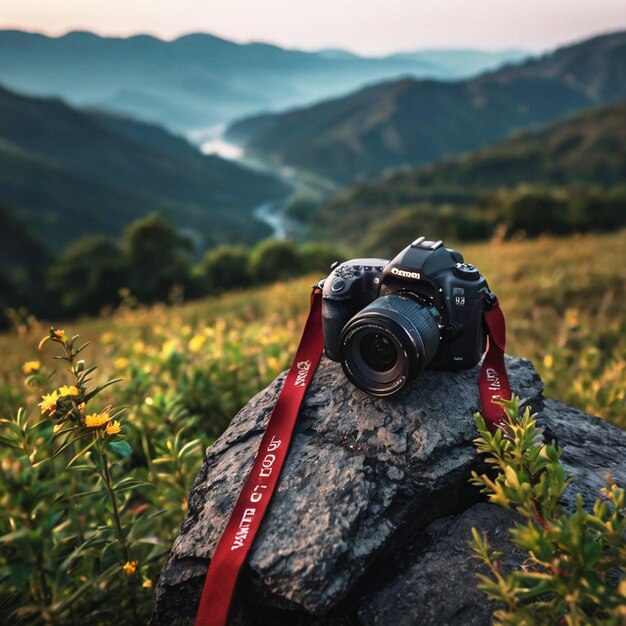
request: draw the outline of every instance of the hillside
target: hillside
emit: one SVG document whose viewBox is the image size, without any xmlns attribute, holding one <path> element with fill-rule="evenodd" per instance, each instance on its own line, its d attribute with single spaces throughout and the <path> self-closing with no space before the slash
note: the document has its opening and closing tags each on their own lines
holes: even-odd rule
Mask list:
<svg viewBox="0 0 626 626">
<path fill-rule="evenodd" d="M 463 55 L 450 51 L 416 53 L 377 58 L 369 58 L 341 52 L 303 52 L 260 43 L 240 44 L 207 34 L 195 33 L 167 41 L 145 35 L 122 38 L 108 38 L 85 32 L 72 32 L 57 38 L 34 33 L 0 30 L 0 82 L 12 89 L 35 95 L 58 95 L 76 105 L 96 106 L 159 122 L 175 130 L 201 129 L 254 112 L 306 103 L 347 93 L 367 83 L 406 75 L 450 79 L 468 76 L 526 56 L 523 51 L 513 50 L 498 52 L 466 51 Z"/>
<path fill-rule="evenodd" d="M 399 173 L 389 177 L 384 184 L 399 185 L 406 189 L 409 183 L 422 190 L 429 187 L 451 188 L 458 187 L 481 189 L 516 185 L 520 183 L 543 183 L 552 185 L 573 184 L 584 184 L 612 186 L 626 183 L 626 100 L 613 105 L 592 109 L 567 120 L 549 125 L 540 129 L 520 132 L 506 140 L 463 157 L 416 169 L 409 173 Z"/>
<path fill-rule="evenodd" d="M 261 202 L 285 192 L 285 187 L 274 179 L 251 171 L 216 157 L 205 157 L 184 140 L 173 136 L 160 128 L 139 122 L 77 111 L 58 100 L 29 98 L 0 88 L 0 202 L 12 208 L 17 216 L 54 251 L 77 236 L 95 233 L 116 236 L 131 221 L 151 211 L 159 211 L 169 217 L 178 228 L 190 230 L 200 241 L 253 241 L 267 234 L 266 226 L 251 219 L 252 208 Z"/>
<path fill-rule="evenodd" d="M 516 130 L 551 122 L 590 107 L 613 102 L 626 97 L 626 31 L 599 37 L 558 50 L 539 59 L 501 69 L 470 80 L 451 83 L 406 79 L 366 88 L 348 96 L 280 114 L 256 116 L 233 124 L 228 131 L 228 137 L 243 144 L 251 152 L 282 163 L 312 171 L 340 183 L 346 183 L 378 175 L 387 169 L 429 163 L 471 151 L 503 138 Z"/>
<path fill-rule="evenodd" d="M 575 217 L 563 218 L 562 229 L 606 229 L 626 221 L 626 196 L 617 189 L 626 185 L 626 100 L 616 104 L 590 110 L 570 119 L 535 130 L 518 133 L 508 139 L 466 156 L 394 174 L 347 188 L 313 210 L 301 208 L 299 217 L 308 221 L 314 233 L 340 233 L 344 240 L 376 250 L 383 246 L 385 240 L 403 241 L 407 230 L 418 228 L 420 221 L 435 226 L 439 232 L 452 232 L 455 237 L 479 238 L 488 236 L 499 221 L 506 221 L 504 214 L 508 202 L 543 194 L 544 201 L 551 196 L 562 197 Z M 558 206 L 545 206 L 542 221 L 545 232 L 555 232 Z M 530 206 L 518 208 L 530 215 Z M 562 188 L 573 191 L 549 191 Z"/>
</svg>

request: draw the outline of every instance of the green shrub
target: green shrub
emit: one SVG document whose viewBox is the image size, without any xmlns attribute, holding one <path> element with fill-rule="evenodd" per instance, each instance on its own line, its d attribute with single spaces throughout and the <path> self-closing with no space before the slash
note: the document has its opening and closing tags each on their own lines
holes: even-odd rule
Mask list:
<svg viewBox="0 0 626 626">
<path fill-rule="evenodd" d="M 218 292 L 243 287 L 249 285 L 251 281 L 249 269 L 249 255 L 247 249 L 241 246 L 222 245 L 207 251 L 203 259 L 200 270 L 200 274 L 204 281 L 205 293 Z"/>
<path fill-rule="evenodd" d="M 250 261 L 250 272 L 253 279 L 256 283 L 266 283 L 291 277 L 296 276 L 302 273 L 302 262 L 295 241 L 268 239 L 261 242 L 252 250 Z"/>
<path fill-rule="evenodd" d="M 487 539 L 473 529 L 473 548 L 475 556 L 489 569 L 489 575 L 479 574 L 479 587 L 493 600 L 504 606 L 494 613 L 495 623 L 505 626 L 563 624 L 574 626 L 586 624 L 623 624 L 626 617 L 626 502 L 624 489 L 620 488 L 608 477 L 606 486 L 590 512 L 583 507 L 582 495 L 577 497 L 576 510 L 572 513 L 564 512 L 560 502 L 571 481 L 565 474 L 560 458 L 563 451 L 554 443 L 544 443 L 541 429 L 536 426 L 536 417 L 528 406 L 520 415 L 519 397 L 503 403 L 508 419 L 506 435 L 500 429 L 492 436 L 480 415 L 475 416 L 480 437 L 476 441 L 477 449 L 496 470 L 495 477 L 473 473 L 472 482 L 488 496 L 490 502 L 515 511 L 525 520 L 510 530 L 513 544 L 526 553 L 527 557 L 520 570 L 505 572 L 500 562 L 502 553 L 491 551 Z"/>
</svg>

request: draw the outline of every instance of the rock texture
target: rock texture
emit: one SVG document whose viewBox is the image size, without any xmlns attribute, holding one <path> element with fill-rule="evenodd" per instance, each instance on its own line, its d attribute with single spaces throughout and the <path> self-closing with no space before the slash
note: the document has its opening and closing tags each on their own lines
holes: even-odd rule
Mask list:
<svg viewBox="0 0 626 626">
<path fill-rule="evenodd" d="M 467 482 L 470 471 L 480 464 L 472 443 L 476 433 L 472 416 L 479 407 L 476 369 L 459 372 L 426 372 L 397 398 L 376 400 L 349 384 L 339 365 L 323 359 L 305 400 L 276 494 L 244 568 L 233 607 L 232 624 L 319 624 L 489 624 L 492 608 L 475 586 L 475 566 L 467 543 L 472 525 L 489 533 L 490 542 L 498 546 L 508 541 L 506 529 L 512 525 L 512 514 L 480 501 L 479 492 Z M 189 512 L 157 584 L 152 625 L 192 624 L 208 563 L 246 476 L 285 374 L 244 406 L 220 439 L 210 448 L 191 493 Z M 512 389 L 541 414 L 541 423 L 567 448 L 562 462 L 575 478 L 575 489 L 592 502 L 607 473 L 626 478 L 626 433 L 588 415 L 542 396 L 543 384 L 529 360 L 507 358 Z"/>
</svg>

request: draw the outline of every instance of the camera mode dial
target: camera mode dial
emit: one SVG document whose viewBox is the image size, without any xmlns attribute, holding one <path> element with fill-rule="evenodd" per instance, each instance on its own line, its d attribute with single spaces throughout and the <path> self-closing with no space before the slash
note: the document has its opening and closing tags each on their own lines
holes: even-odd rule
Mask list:
<svg viewBox="0 0 626 626">
<path fill-rule="evenodd" d="M 480 278 L 480 272 L 474 265 L 466 263 L 457 263 L 453 268 L 453 273 L 460 278 L 467 280 L 476 280 Z"/>
</svg>

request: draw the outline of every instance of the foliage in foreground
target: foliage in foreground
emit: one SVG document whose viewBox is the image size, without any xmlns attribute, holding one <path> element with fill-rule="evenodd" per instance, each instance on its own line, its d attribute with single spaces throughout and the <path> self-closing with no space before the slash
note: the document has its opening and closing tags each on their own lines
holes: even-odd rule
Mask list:
<svg viewBox="0 0 626 626">
<path fill-rule="evenodd" d="M 101 395 L 119 379 L 96 384 L 93 378 L 97 367 L 88 367 L 80 356 L 87 344 L 79 345 L 77 336 L 68 338 L 64 331 L 51 329 L 39 347 L 49 341 L 60 349 L 54 358 L 64 362 L 69 380 L 49 390 L 54 372 L 34 360 L 23 365 L 29 387 L 43 392 L 36 412 L 20 408 L 13 417 L 0 419 L 0 445 L 12 449 L 1 463 L 0 512 L 0 604 L 6 617 L 17 623 L 38 624 L 111 623 L 146 624 L 150 609 L 153 581 L 171 544 L 174 533 L 186 509 L 188 488 L 202 456 L 201 440 L 186 436 L 184 428 L 158 439 L 153 437 L 142 411 L 133 410 L 132 419 L 123 419 L 124 410 L 101 403 Z M 167 417 L 173 422 L 177 417 L 170 413 Z"/>
<path fill-rule="evenodd" d="M 510 530 L 514 545 L 527 555 L 520 570 L 505 572 L 500 562 L 501 553 L 490 549 L 487 537 L 482 537 L 474 528 L 472 545 L 475 556 L 489 569 L 489 575 L 479 574 L 479 587 L 492 599 L 505 606 L 494 613 L 496 623 L 505 626 L 532 626 L 540 624 L 565 624 L 572 626 L 587 624 L 623 624 L 626 618 L 626 501 L 624 489 L 617 486 L 610 477 L 590 513 L 583 506 L 582 496 L 578 495 L 574 513 L 565 512 L 560 502 L 571 481 L 566 475 L 560 460 L 563 451 L 554 443 L 544 443 L 541 429 L 537 427 L 536 417 L 528 406 L 520 415 L 519 397 L 511 400 L 502 402 L 507 414 L 509 423 L 506 435 L 500 429 L 492 436 L 479 413 L 475 418 L 480 436 L 476 440 L 477 449 L 496 470 L 495 478 L 473 472 L 472 483 L 488 496 L 490 502 L 517 512 L 524 520 Z"/>
</svg>

